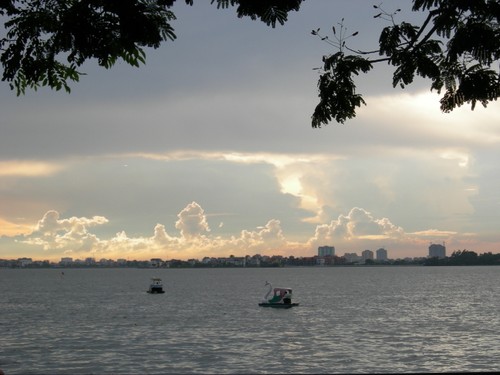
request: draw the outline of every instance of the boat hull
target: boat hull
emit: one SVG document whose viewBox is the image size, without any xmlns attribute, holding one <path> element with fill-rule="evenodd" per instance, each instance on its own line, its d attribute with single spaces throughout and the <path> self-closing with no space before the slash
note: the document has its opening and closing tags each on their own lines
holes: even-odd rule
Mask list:
<svg viewBox="0 0 500 375">
<path fill-rule="evenodd" d="M 299 303 L 292 303 L 288 304 L 280 303 L 275 303 L 261 302 L 263 303 L 259 303 L 259 306 L 265 307 L 278 308 L 289 308 L 297 306 L 299 306 Z"/>
<path fill-rule="evenodd" d="M 147 293 L 152 294 L 162 294 L 166 292 L 162 290 L 161 290 L 148 290 Z"/>
</svg>

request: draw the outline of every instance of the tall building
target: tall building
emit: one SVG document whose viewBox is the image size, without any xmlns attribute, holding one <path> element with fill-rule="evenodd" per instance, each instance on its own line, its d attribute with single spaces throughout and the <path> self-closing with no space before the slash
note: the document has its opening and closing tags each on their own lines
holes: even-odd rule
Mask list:
<svg viewBox="0 0 500 375">
<path fill-rule="evenodd" d="M 60 264 L 66 266 L 71 265 L 73 262 L 73 258 L 69 257 L 65 257 L 61 258 Z"/>
<path fill-rule="evenodd" d="M 363 261 L 365 261 L 369 259 L 373 260 L 374 259 L 374 255 L 373 251 L 369 250 L 364 250 L 361 254 Z"/>
<path fill-rule="evenodd" d="M 443 242 L 443 245 L 439 244 L 431 244 L 429 247 L 429 253 L 428 257 L 430 258 L 434 257 L 441 258 L 445 258 L 446 256 L 446 249 Z"/>
<path fill-rule="evenodd" d="M 32 264 L 33 263 L 32 258 L 28 258 L 24 257 L 22 258 L 18 258 L 18 263 L 20 266 L 21 267 L 25 267 Z"/>
<path fill-rule="evenodd" d="M 85 264 L 88 265 L 95 265 L 96 263 L 95 258 L 91 257 L 87 257 L 85 260 Z"/>
<path fill-rule="evenodd" d="M 376 259 L 379 261 L 387 261 L 388 259 L 388 257 L 387 250 L 383 248 L 378 248 L 380 249 L 376 250 Z"/>
<path fill-rule="evenodd" d="M 360 261 L 361 259 L 361 257 L 355 253 L 345 253 L 343 257 L 345 258 L 346 262 L 350 263 L 354 263 Z"/>
<path fill-rule="evenodd" d="M 318 248 L 318 256 L 322 257 L 323 256 L 334 256 L 335 254 L 335 247 L 333 246 L 321 246 L 319 247 Z"/>
</svg>

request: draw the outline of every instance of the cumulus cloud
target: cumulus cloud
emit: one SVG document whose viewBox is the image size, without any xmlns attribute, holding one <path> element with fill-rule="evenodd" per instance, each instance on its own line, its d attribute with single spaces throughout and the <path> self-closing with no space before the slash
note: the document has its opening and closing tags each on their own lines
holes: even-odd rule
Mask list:
<svg viewBox="0 0 500 375">
<path fill-rule="evenodd" d="M 161 224 L 157 224 L 154 229 L 154 234 L 153 239 L 154 243 L 158 245 L 159 246 L 166 246 L 172 243 L 173 242 L 175 242 L 175 238 L 171 237 L 166 231 L 165 226 Z"/>
<path fill-rule="evenodd" d="M 253 252 L 261 252 L 278 250 L 285 251 L 287 243 L 279 221 L 274 219 L 268 221 L 265 225 L 254 230 L 243 230 L 239 235 L 226 238 L 210 235 L 210 229 L 206 215 L 202 207 L 196 202 L 192 202 L 179 212 L 176 227 L 178 235 L 168 234 L 164 224 L 156 224 L 150 237 L 145 236 L 131 237 L 124 231 L 117 232 L 111 239 L 101 239 L 90 232 L 90 227 L 106 224 L 108 220 L 101 216 L 61 219 L 58 211 L 49 210 L 37 224 L 32 234 L 24 236 L 19 242 L 26 244 L 40 246 L 51 254 L 70 255 L 84 257 L 93 256 L 117 258 L 130 257 L 141 259 L 156 256 L 173 258 L 178 257 L 182 258 L 218 255 L 223 256 L 228 253 Z"/>
<path fill-rule="evenodd" d="M 41 220 L 39 220 L 32 234 L 28 236 L 23 242 L 29 244 L 40 245 L 45 250 L 61 249 L 59 250 L 77 249 L 81 251 L 91 251 L 99 242 L 98 238 L 93 234 L 88 231 L 88 228 L 107 223 L 107 219 L 101 216 L 95 216 L 91 218 L 81 217 L 83 218 L 72 217 L 68 219 L 60 219 L 60 215 L 57 211 L 51 210 L 46 213 Z"/>
<path fill-rule="evenodd" d="M 264 245 L 268 249 L 281 247 L 286 245 L 286 240 L 282 230 L 280 221 L 272 218 L 265 226 L 257 228 L 255 231 L 244 230 L 240 233 L 240 237 L 233 238 L 232 244 L 236 247 L 243 247 L 247 249 L 262 249 Z"/>
<path fill-rule="evenodd" d="M 180 230 L 180 232 L 183 237 L 190 238 L 196 237 L 210 232 L 210 230 L 204 211 L 198 203 L 192 202 L 181 211 L 178 215 L 179 219 L 176 223 L 176 228 Z"/>
<path fill-rule="evenodd" d="M 73 217 L 68 219 L 59 219 L 60 215 L 56 210 L 52 210 L 47 212 L 35 227 L 35 234 L 40 233 L 46 236 L 53 236 L 62 231 L 70 233 L 76 237 L 87 233 L 87 228 L 90 227 L 107 223 L 109 221 L 104 217 L 100 216 L 96 216 L 89 218 L 82 217 L 82 218 Z"/>
<path fill-rule="evenodd" d="M 338 128 L 336 136 L 340 139 L 350 138 L 350 142 L 358 143 L 350 154 L 346 153 L 342 142 L 335 142 L 335 149 L 326 153 L 319 149 L 312 153 L 287 154 L 263 152 L 250 153 L 238 152 L 205 152 L 199 151 L 169 152 L 154 154 L 131 154 L 131 156 L 147 159 L 174 162 L 189 160 L 219 161 L 218 168 L 232 164 L 239 164 L 245 167 L 252 165 L 265 165 L 267 176 L 270 170 L 274 179 L 271 189 L 287 199 L 287 208 L 301 211 L 296 220 L 296 227 L 306 231 L 309 226 L 327 223 L 341 213 L 347 212 L 354 206 L 366 207 L 372 212 L 380 212 L 396 216 L 413 231 L 418 230 L 421 225 L 426 224 L 430 226 L 445 225 L 451 228 L 461 229 L 455 220 L 456 214 L 469 215 L 475 211 L 471 201 L 471 184 L 477 186 L 474 192 L 479 192 L 482 182 L 478 176 L 476 156 L 462 141 L 463 146 L 450 145 L 445 135 L 433 137 L 431 144 L 411 144 L 413 131 L 397 126 L 390 130 L 383 124 L 367 125 L 363 123 L 355 126 Z M 186 236 L 190 235 L 190 228 L 185 229 Z M 398 144 L 397 148 L 389 144 L 393 141 Z M 453 132 L 451 123 L 447 130 Z M 446 217 L 447 222 L 443 224 L 442 217 Z M 373 142 L 375 133 L 378 138 Z M 391 118 L 386 121 L 397 121 Z M 434 123 L 435 128 L 441 126 Z"/>
<path fill-rule="evenodd" d="M 333 220 L 330 224 L 323 224 L 316 227 L 315 235 L 311 238 L 309 242 L 315 245 L 324 244 L 333 244 L 346 241 L 363 239 L 370 240 L 387 240 L 385 239 L 395 240 L 403 238 L 404 234 L 404 230 L 400 227 L 394 224 L 387 218 L 375 219 L 371 213 L 361 208 L 356 207 L 350 210 L 349 215 L 340 215 L 337 220 Z"/>
<path fill-rule="evenodd" d="M 18 242 L 41 247 L 55 259 L 59 256 L 87 257 L 148 259 L 154 257 L 173 259 L 202 258 L 206 256 L 219 256 L 256 254 L 310 256 L 316 254 L 317 246 L 332 245 L 336 247 L 340 256 L 342 250 L 359 251 L 364 249 L 390 246 L 389 251 L 403 244 L 425 250 L 429 240 L 438 239 L 456 244 L 461 235 L 450 231 L 432 229 L 411 233 L 407 233 L 388 218 L 377 218 L 365 209 L 358 207 L 352 208 L 347 215 L 342 214 L 328 224 L 317 225 L 312 237 L 305 242 L 293 242 L 286 238 L 280 220 L 271 219 L 264 225 L 251 230 L 242 230 L 237 236 L 223 237 L 211 234 L 207 216 L 202 208 L 197 202 L 192 202 L 179 212 L 176 224 L 177 234 L 169 234 L 163 224 L 156 224 L 150 236 L 139 236 L 131 237 L 124 231 L 117 232 L 111 239 L 104 239 L 91 232 L 91 228 L 109 223 L 107 218 L 100 216 L 90 218 L 82 217 L 60 218 L 60 214 L 54 210 L 48 211 L 37 224 L 34 231 L 29 235 L 24 235 Z M 465 240 L 470 239 L 473 234 L 464 234 Z"/>
</svg>

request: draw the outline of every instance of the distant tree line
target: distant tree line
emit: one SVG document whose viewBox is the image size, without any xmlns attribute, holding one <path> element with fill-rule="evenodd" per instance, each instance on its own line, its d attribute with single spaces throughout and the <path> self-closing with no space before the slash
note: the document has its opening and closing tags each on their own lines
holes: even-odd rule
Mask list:
<svg viewBox="0 0 500 375">
<path fill-rule="evenodd" d="M 429 266 L 457 266 L 480 265 L 500 265 L 500 254 L 494 254 L 490 252 L 484 253 L 478 255 L 476 252 L 464 249 L 455 251 L 449 257 L 441 258 L 434 257 L 428 258 L 424 261 L 424 265 Z"/>
<path fill-rule="evenodd" d="M 260 255 L 241 257 L 230 256 L 229 258 L 211 258 L 207 261 L 201 261 L 196 259 L 184 260 L 173 259 L 166 261 L 153 262 L 146 260 L 128 260 L 124 262 L 118 262 L 104 259 L 98 262 L 92 262 L 54 263 L 47 260 L 41 261 L 35 261 L 24 264 L 21 259 L 0 259 L 0 268 L 112 268 L 116 267 L 123 268 L 197 268 L 268 267 L 313 266 L 331 266 L 335 267 L 350 266 L 449 266 L 500 265 L 500 253 L 496 254 L 489 252 L 478 254 L 476 252 L 464 249 L 455 251 L 448 257 L 440 258 L 436 257 L 420 258 L 412 258 L 380 260 L 367 259 L 362 262 L 351 262 L 342 256 L 309 257 L 261 256 Z"/>
</svg>

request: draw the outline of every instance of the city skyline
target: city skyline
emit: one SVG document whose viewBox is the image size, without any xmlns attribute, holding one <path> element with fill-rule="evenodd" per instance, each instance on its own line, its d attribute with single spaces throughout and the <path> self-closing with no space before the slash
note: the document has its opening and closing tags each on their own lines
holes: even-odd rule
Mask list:
<svg viewBox="0 0 500 375">
<path fill-rule="evenodd" d="M 318 254 L 313 256 L 289 256 L 256 254 L 243 256 L 207 257 L 201 259 L 191 258 L 186 260 L 154 258 L 146 260 L 128 259 L 112 259 L 88 257 L 84 259 L 74 259 L 70 257 L 63 257 L 58 262 L 28 258 L 8 259 L 0 259 L 0 268 L 76 268 L 100 267 L 109 268 L 119 267 L 136 268 L 157 268 L 216 267 L 276 267 L 299 266 L 355 266 L 359 265 L 396 266 L 422 265 L 427 266 L 445 266 L 500 265 L 500 253 L 494 254 L 490 252 L 479 254 L 473 251 L 467 250 L 455 251 L 447 256 L 444 244 L 430 244 L 428 256 L 422 257 L 390 258 L 386 249 L 380 248 L 375 251 L 365 250 L 359 255 L 355 253 L 347 253 L 338 256 L 334 254 L 334 247 L 324 246 L 318 248 Z"/>
<path fill-rule="evenodd" d="M 356 118 L 343 125 L 333 123 L 320 129 L 311 129 L 310 117 L 317 102 L 317 72 L 322 56 L 335 51 L 310 34 L 313 29 L 329 30 L 343 18 L 347 29 L 360 33 L 348 41 L 357 49 L 373 49 L 386 22 L 374 18 L 372 3 L 345 1 L 308 1 L 296 12 L 290 13 L 288 22 L 273 29 L 250 19 L 238 19 L 233 8 L 218 10 L 209 2 L 186 6 L 182 1 L 175 5 L 177 40 L 147 52 L 147 64 L 137 69 L 120 64 L 109 70 L 99 69 L 91 62 L 83 67 L 86 74 L 69 94 L 41 89 L 17 98 L 5 83 L 0 84 L 2 115 L 0 127 L 0 259 L 26 257 L 55 260 L 63 257 L 84 258 L 93 254 L 97 258 L 182 259 L 265 253 L 287 256 L 313 256 L 319 246 L 330 245 L 344 253 L 385 247 L 394 258 L 427 256 L 429 243 L 446 243 L 447 251 L 467 249 L 479 252 L 500 252 L 499 214 L 500 204 L 500 103 L 494 101 L 486 108 L 464 106 L 447 115 L 439 111 L 439 96 L 420 79 L 404 90 L 392 87 L 391 66 L 376 66 L 377 74 L 359 78 L 359 89 L 366 101 Z M 398 18 L 417 22 L 423 15 L 410 12 L 411 1 L 383 1 L 386 10 L 401 8 Z"/>
</svg>

